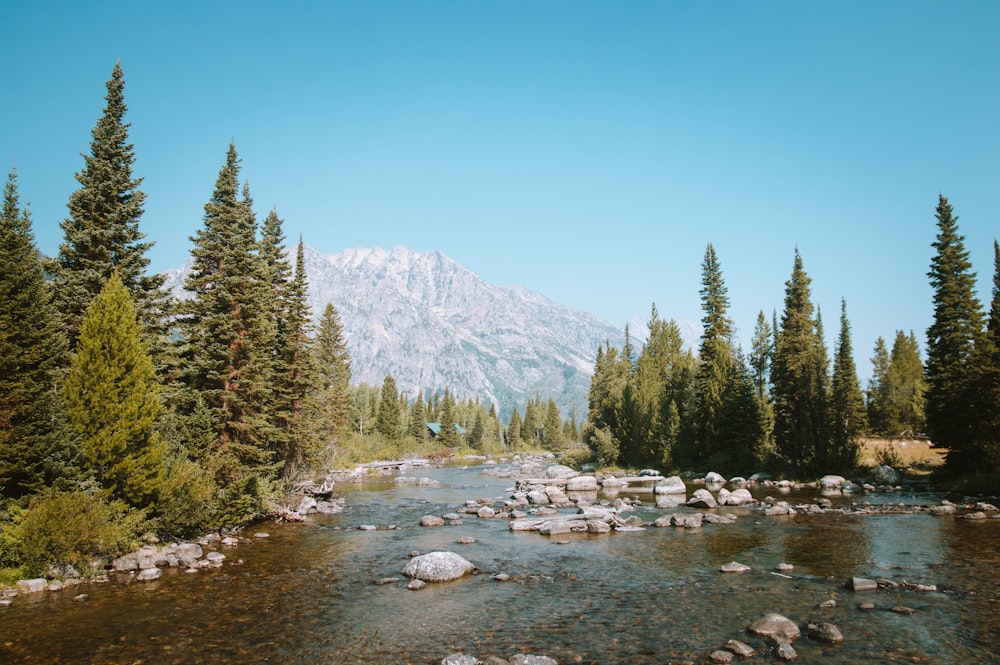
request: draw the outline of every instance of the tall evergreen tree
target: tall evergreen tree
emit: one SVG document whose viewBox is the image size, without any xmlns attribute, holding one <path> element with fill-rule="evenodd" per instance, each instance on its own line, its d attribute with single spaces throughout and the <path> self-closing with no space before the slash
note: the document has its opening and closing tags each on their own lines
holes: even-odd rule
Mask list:
<svg viewBox="0 0 1000 665">
<path fill-rule="evenodd" d="M 787 282 L 780 330 L 776 337 L 771 375 L 772 379 L 775 417 L 774 440 L 776 451 L 781 461 L 801 471 L 817 471 L 817 449 L 824 447 L 828 431 L 823 417 L 826 412 L 825 378 L 819 359 L 821 344 L 818 340 L 818 321 L 814 318 L 810 290 L 811 280 L 804 271 L 801 256 L 796 249 L 792 275 Z"/>
<path fill-rule="evenodd" d="M 402 432 L 399 404 L 399 394 L 394 377 L 389 373 L 384 379 L 381 394 L 381 399 L 376 419 L 375 428 L 382 436 L 391 441 L 400 440 Z"/>
<path fill-rule="evenodd" d="M 521 430 L 522 424 L 520 414 L 516 406 L 511 413 L 507 430 L 507 443 L 510 448 L 516 450 L 522 442 L 522 437 Z"/>
<path fill-rule="evenodd" d="M 774 335 L 775 329 L 771 326 L 761 310 L 758 314 L 751 342 L 751 352 L 748 358 L 757 406 L 762 418 L 763 438 L 762 444 L 766 444 L 773 426 L 774 417 L 771 396 L 768 389 L 774 348 Z"/>
<path fill-rule="evenodd" d="M 892 395 L 890 373 L 890 356 L 884 338 L 879 337 L 876 341 L 871 359 L 873 374 L 869 382 L 867 394 L 867 416 L 869 425 L 872 431 L 881 434 L 889 434 L 893 432 L 892 419 Z"/>
<path fill-rule="evenodd" d="M 970 397 L 975 415 L 971 444 L 977 455 L 982 457 L 986 472 L 1000 472 L 1000 245 L 994 240 L 994 272 L 991 304 L 985 332 L 977 340 L 974 361 L 975 373 Z"/>
<path fill-rule="evenodd" d="M 563 445 L 565 441 L 563 434 L 563 425 L 559 410 L 554 400 L 550 397 L 547 403 L 543 439 L 546 448 L 550 450 L 559 450 Z"/>
<path fill-rule="evenodd" d="M 696 383 L 696 395 L 689 436 L 693 439 L 690 443 L 692 462 L 699 463 L 712 460 L 714 466 L 724 461 L 727 456 L 735 456 L 739 451 L 725 450 L 720 444 L 723 413 L 726 409 L 725 399 L 729 394 L 729 384 L 734 375 L 735 353 L 732 343 L 732 323 L 728 316 L 729 300 L 720 265 L 713 246 L 709 243 L 702 264 L 702 276 L 701 303 L 704 314 L 702 319 L 703 331 L 699 353 Z"/>
<path fill-rule="evenodd" d="M 425 441 L 427 437 L 427 420 L 422 393 L 418 390 L 410 412 L 410 425 L 408 433 L 411 437 L 419 442 Z"/>
<path fill-rule="evenodd" d="M 928 274 L 933 291 L 934 317 L 928 332 L 926 375 L 928 383 L 926 413 L 928 433 L 935 445 L 947 448 L 947 467 L 958 472 L 976 470 L 982 461 L 980 452 L 970 447 L 970 426 L 974 419 L 967 396 L 971 388 L 974 370 L 972 362 L 976 338 L 982 330 L 982 316 L 979 303 L 975 296 L 975 275 L 951 206 L 945 196 L 940 196 L 936 212 L 938 233 L 932 246 L 936 249 Z"/>
<path fill-rule="evenodd" d="M 313 448 L 304 419 L 307 398 L 316 380 L 312 373 L 316 366 L 311 362 L 311 309 L 307 301 L 308 291 L 303 244 L 300 238 L 297 248 L 295 265 L 292 278 L 283 284 L 275 279 L 273 288 L 279 297 L 274 379 L 275 396 L 273 414 L 277 427 L 276 443 L 279 457 L 284 463 L 283 471 L 286 478 L 294 476 L 303 464 L 307 449 Z M 272 269 L 272 275 L 282 272 L 280 268 Z M 274 265 L 281 266 L 277 260 Z"/>
<path fill-rule="evenodd" d="M 165 476 L 165 446 L 158 436 L 156 422 L 165 409 L 160 401 L 159 388 L 148 346 L 143 342 L 137 311 L 127 290 L 116 273 L 112 273 L 104 288 L 88 309 L 81 323 L 79 339 L 64 386 L 71 428 L 81 439 L 86 471 L 93 475 L 109 498 L 121 499 L 136 507 L 149 507 L 154 503 Z"/>
<path fill-rule="evenodd" d="M 440 417 L 440 443 L 446 447 L 458 447 L 461 442 L 461 438 L 456 427 L 455 406 L 455 401 L 449 390 L 446 389 L 442 401 Z"/>
<path fill-rule="evenodd" d="M 63 419 L 62 404 L 57 387 L 58 371 L 66 354 L 66 342 L 59 317 L 46 284 L 40 255 L 36 248 L 28 210 L 20 208 L 16 172 L 12 169 L 5 184 L 0 212 L 0 496 L 17 498 L 35 492 L 68 474 L 73 460 L 72 448 L 60 439 L 57 424 Z"/>
<path fill-rule="evenodd" d="M 859 437 L 867 427 L 864 402 L 858 381 L 851 340 L 850 327 L 846 310 L 846 301 L 842 300 L 839 334 L 836 347 L 830 401 L 830 414 L 831 434 L 829 440 L 829 447 L 824 451 L 819 451 L 818 460 L 824 469 L 850 471 L 857 465 L 860 447 Z"/>
<path fill-rule="evenodd" d="M 51 268 L 55 275 L 57 304 L 65 319 L 71 344 L 75 344 L 81 320 L 90 302 L 101 290 L 113 271 L 117 271 L 136 303 L 144 324 L 150 327 L 149 333 L 163 333 L 162 319 L 168 296 L 162 289 L 165 278 L 161 275 L 145 275 L 149 261 L 145 254 L 152 245 L 139 229 L 146 194 L 139 189 L 142 179 L 133 177 L 134 147 L 129 142 L 130 123 L 125 122 L 124 81 L 120 64 L 116 63 L 107 86 L 106 107 L 93 130 L 89 155 L 84 155 L 85 167 L 75 176 L 81 187 L 71 195 L 68 203 L 69 217 L 60 224 L 65 237 Z"/>
<path fill-rule="evenodd" d="M 673 319 L 666 321 L 660 318 L 654 304 L 651 309 L 648 340 L 640 352 L 624 390 L 617 437 L 621 443 L 621 461 L 629 465 L 636 466 L 667 463 L 678 452 L 674 449 L 680 435 L 682 423 L 691 408 L 696 367 L 696 360 L 691 352 L 684 349 L 679 326 Z"/>
<path fill-rule="evenodd" d="M 184 287 L 195 296 L 185 303 L 184 316 L 180 321 L 187 354 L 188 382 L 200 401 L 208 407 L 217 425 L 210 462 L 223 486 L 234 491 L 248 477 L 274 478 L 280 463 L 270 445 L 274 428 L 268 417 L 272 401 L 273 360 L 276 330 L 272 317 L 274 293 L 259 255 L 256 222 L 247 188 L 239 195 L 239 159 L 234 145 L 230 144 L 225 164 L 220 171 L 212 197 L 205 206 L 204 225 L 193 238 L 193 266 Z"/>
</svg>

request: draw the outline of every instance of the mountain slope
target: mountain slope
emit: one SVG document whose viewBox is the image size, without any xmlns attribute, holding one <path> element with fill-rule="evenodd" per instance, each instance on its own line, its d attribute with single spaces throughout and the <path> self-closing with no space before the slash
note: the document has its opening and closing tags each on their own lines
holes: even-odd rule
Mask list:
<svg viewBox="0 0 1000 665">
<path fill-rule="evenodd" d="M 492 285 L 439 252 L 417 252 L 404 248 L 349 249 L 335 254 L 322 254 L 307 245 L 304 250 L 309 288 L 309 302 L 316 318 L 330 301 L 341 315 L 352 361 L 353 381 L 380 385 L 387 374 L 392 374 L 400 390 L 413 397 L 420 390 L 451 388 L 458 398 L 476 397 L 495 404 L 505 422 L 515 405 L 520 409 L 537 393 L 545 400 L 553 398 L 567 419 L 575 408 L 582 420 L 587 408 L 587 398 L 597 347 L 607 341 L 619 347 L 623 344 L 623 331 L 590 314 L 558 304 L 525 288 Z M 168 285 L 179 297 L 187 267 L 168 272 Z"/>
</svg>

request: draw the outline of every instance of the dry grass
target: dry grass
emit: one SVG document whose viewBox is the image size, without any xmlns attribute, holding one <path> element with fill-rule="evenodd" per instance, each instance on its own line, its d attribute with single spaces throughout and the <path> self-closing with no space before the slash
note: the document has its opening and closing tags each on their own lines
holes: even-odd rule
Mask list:
<svg viewBox="0 0 1000 665">
<path fill-rule="evenodd" d="M 930 470 L 935 469 L 943 465 L 946 451 L 940 448 L 932 448 L 929 440 L 923 439 L 884 437 L 864 437 L 861 441 L 861 465 L 870 467 L 885 464 L 903 469 L 909 468 Z"/>
</svg>

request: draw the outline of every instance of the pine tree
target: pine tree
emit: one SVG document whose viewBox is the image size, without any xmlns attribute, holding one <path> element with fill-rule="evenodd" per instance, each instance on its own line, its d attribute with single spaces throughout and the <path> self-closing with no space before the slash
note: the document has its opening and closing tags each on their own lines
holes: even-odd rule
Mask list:
<svg viewBox="0 0 1000 665">
<path fill-rule="evenodd" d="M 858 381 L 851 340 L 849 323 L 846 311 L 846 301 L 842 300 L 840 330 L 836 347 L 830 401 L 831 426 L 830 445 L 828 449 L 819 453 L 819 461 L 824 469 L 850 471 L 856 467 L 860 448 L 859 437 L 867 427 L 864 402 Z"/>
<path fill-rule="evenodd" d="M 559 450 L 565 442 L 562 429 L 562 419 L 560 415 L 558 407 L 553 399 L 549 398 L 546 408 L 546 412 L 543 439 L 546 448 L 550 450 Z"/>
<path fill-rule="evenodd" d="M 520 414 L 516 406 L 511 413 L 507 430 L 507 441 L 509 448 L 516 451 L 522 442 L 522 436 L 521 432 L 522 424 Z"/>
<path fill-rule="evenodd" d="M 408 435 L 419 442 L 425 442 L 427 438 L 427 419 L 424 405 L 424 401 L 421 392 L 418 390 L 410 412 L 410 425 Z"/>
<path fill-rule="evenodd" d="M 204 227 L 196 232 L 192 251 L 193 265 L 184 287 L 195 296 L 185 303 L 184 316 L 179 322 L 186 347 L 188 384 L 212 414 L 216 426 L 215 441 L 210 454 L 217 479 L 224 487 L 233 488 L 248 477 L 273 478 L 280 465 L 270 444 L 274 429 L 268 415 L 272 400 L 273 360 L 277 330 L 272 316 L 275 294 L 259 255 L 252 201 L 245 186 L 241 197 L 239 183 L 239 159 L 234 145 L 230 144 L 225 164 L 220 171 L 212 197 L 205 206 Z"/>
<path fill-rule="evenodd" d="M 934 317 L 928 332 L 926 375 L 928 383 L 926 413 L 928 433 L 935 445 L 948 449 L 947 468 L 957 472 L 974 471 L 982 461 L 980 452 L 969 447 L 970 426 L 975 420 L 967 396 L 971 389 L 974 371 L 972 360 L 976 338 L 982 330 L 982 317 L 979 303 L 975 296 L 975 276 L 952 207 L 944 196 L 940 196 L 936 212 L 938 231 L 933 247 L 936 251 L 928 275 L 933 291 Z"/>
<path fill-rule="evenodd" d="M 308 286 L 305 270 L 304 247 L 300 237 L 297 250 L 293 277 L 284 284 L 275 279 L 273 288 L 279 295 L 280 310 L 277 319 L 278 331 L 274 373 L 275 395 L 273 414 L 278 433 L 272 446 L 277 448 L 279 457 L 284 463 L 283 470 L 286 478 L 292 478 L 303 464 L 308 451 L 315 449 L 304 420 L 307 399 L 316 379 L 312 374 L 315 367 L 311 361 L 311 309 L 307 302 Z M 272 276 L 283 272 L 279 261 L 275 261 Z"/>
<path fill-rule="evenodd" d="M 4 188 L 2 208 L 0 212 L 0 496 L 17 498 L 33 493 L 71 473 L 73 450 L 61 438 L 57 425 L 63 418 L 63 407 L 57 386 L 58 370 L 65 358 L 66 342 L 59 317 L 46 284 L 40 255 L 36 249 L 29 212 L 20 208 L 16 173 L 12 168 Z"/>
<path fill-rule="evenodd" d="M 796 251 L 792 275 L 787 282 L 780 330 L 776 337 L 771 375 L 772 379 L 775 416 L 774 439 L 777 454 L 784 463 L 800 471 L 817 470 L 817 449 L 824 448 L 828 431 L 824 416 L 826 409 L 825 378 L 819 358 L 823 346 L 819 337 L 819 321 L 813 318 L 813 305 L 810 299 L 810 279 L 804 270 L 800 254 Z"/>
<path fill-rule="evenodd" d="M 888 423 L 887 433 L 897 435 L 907 432 L 913 433 L 925 431 L 925 404 L 926 382 L 923 365 L 916 336 L 912 331 L 907 335 L 898 329 L 890 356 L 887 379 Z"/>
<path fill-rule="evenodd" d="M 725 400 L 729 390 L 729 383 L 734 375 L 735 353 L 731 340 L 732 332 L 732 323 L 727 314 L 729 303 L 728 293 L 713 246 L 709 244 L 703 261 L 702 288 L 700 292 L 704 315 L 702 319 L 703 332 L 699 353 L 696 383 L 696 395 L 690 430 L 691 441 L 690 446 L 694 464 L 711 460 L 713 467 L 725 462 L 726 456 L 734 456 L 740 452 L 724 449 L 720 444 L 719 435 L 723 426 L 722 415 L 727 408 Z"/>
<path fill-rule="evenodd" d="M 112 274 L 104 288 L 88 309 L 81 323 L 79 339 L 64 386 L 70 426 L 81 439 L 86 471 L 93 475 L 108 497 L 120 499 L 135 507 L 152 506 L 165 474 L 165 446 L 159 439 L 156 427 L 157 420 L 164 411 L 148 345 L 143 341 L 137 311 L 126 288 L 116 273 Z"/>
<path fill-rule="evenodd" d="M 769 324 L 762 310 L 759 311 L 752 338 L 749 362 L 757 408 L 761 415 L 763 432 L 762 445 L 766 445 L 773 427 L 774 418 L 773 403 L 768 388 L 774 349 L 774 335 L 775 329 Z"/>
<path fill-rule="evenodd" d="M 318 330 L 312 348 L 319 391 L 323 394 L 326 416 L 324 420 L 328 423 L 330 435 L 333 439 L 346 428 L 348 419 L 348 389 L 351 377 L 351 361 L 339 313 L 332 304 L 328 302 L 318 322 Z"/>
<path fill-rule="evenodd" d="M 146 253 L 153 245 L 139 229 L 146 194 L 139 189 L 142 179 L 133 177 L 134 148 L 129 142 L 128 131 L 131 123 L 125 123 L 124 80 L 120 64 L 116 63 L 107 86 L 106 106 L 92 133 L 90 154 L 84 156 L 85 166 L 75 176 L 81 187 L 71 195 L 68 204 L 69 216 L 61 225 L 65 237 L 51 268 L 55 275 L 57 304 L 65 319 L 71 345 L 75 345 L 81 319 L 91 300 L 98 294 L 113 271 L 117 271 L 134 300 L 150 336 L 165 334 L 162 320 L 167 304 L 167 295 L 162 289 L 165 278 L 161 275 L 144 275 L 149 262 Z"/>
<path fill-rule="evenodd" d="M 399 404 L 399 394 L 395 380 L 390 373 L 384 379 L 381 392 L 381 400 L 376 418 L 375 429 L 383 436 L 390 441 L 396 441 L 400 439 L 402 434 Z"/>
<path fill-rule="evenodd" d="M 892 405 L 890 370 L 890 357 L 884 338 L 880 337 L 876 341 L 871 359 L 873 370 L 873 375 L 869 382 L 867 394 L 867 415 L 870 428 L 874 432 L 882 434 L 889 434 L 893 432 L 891 411 Z"/>
<path fill-rule="evenodd" d="M 461 444 L 460 436 L 456 427 L 455 408 L 455 402 L 453 397 L 450 392 L 446 389 L 442 401 L 440 419 L 440 442 L 442 446 L 452 448 L 457 447 Z"/>
<path fill-rule="evenodd" d="M 640 352 L 623 394 L 623 413 L 626 417 L 620 417 L 620 432 L 616 434 L 621 446 L 621 461 L 632 466 L 667 463 L 681 452 L 677 445 L 680 438 L 682 426 L 692 405 L 697 362 L 692 353 L 684 349 L 680 329 L 675 320 L 664 321 L 660 318 L 654 303 L 651 309 L 648 340 Z"/>
<path fill-rule="evenodd" d="M 977 340 L 974 361 L 975 370 L 970 398 L 975 416 L 973 424 L 971 447 L 973 447 L 977 456 L 981 456 L 985 463 L 983 470 L 990 473 L 1000 472 L 1000 245 L 994 240 L 994 272 L 991 305 L 987 321 L 986 330 Z"/>
</svg>

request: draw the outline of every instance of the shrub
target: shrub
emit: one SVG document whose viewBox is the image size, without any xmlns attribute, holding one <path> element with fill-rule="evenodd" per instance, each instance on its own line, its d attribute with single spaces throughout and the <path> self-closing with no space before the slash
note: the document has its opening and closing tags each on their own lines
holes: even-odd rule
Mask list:
<svg viewBox="0 0 1000 665">
<path fill-rule="evenodd" d="M 15 529 L 19 562 L 27 575 L 38 576 L 44 574 L 50 565 L 70 565 L 77 567 L 98 557 L 118 554 L 137 546 L 139 536 L 147 527 L 144 512 L 130 508 L 121 500 L 109 501 L 82 490 L 68 491 L 49 490 L 32 499 L 25 514 Z"/>
<path fill-rule="evenodd" d="M 880 446 L 876 451 L 875 456 L 875 462 L 876 466 L 889 466 L 895 468 L 903 466 L 899 453 L 893 445 L 891 443 Z"/>
<path fill-rule="evenodd" d="M 178 451 L 167 461 L 167 472 L 155 506 L 156 514 L 156 530 L 161 538 L 172 538 L 187 539 L 203 533 L 211 526 L 212 517 L 211 512 L 212 499 L 215 494 L 215 485 L 202 468 L 196 463 L 188 458 L 182 451 Z"/>
</svg>

